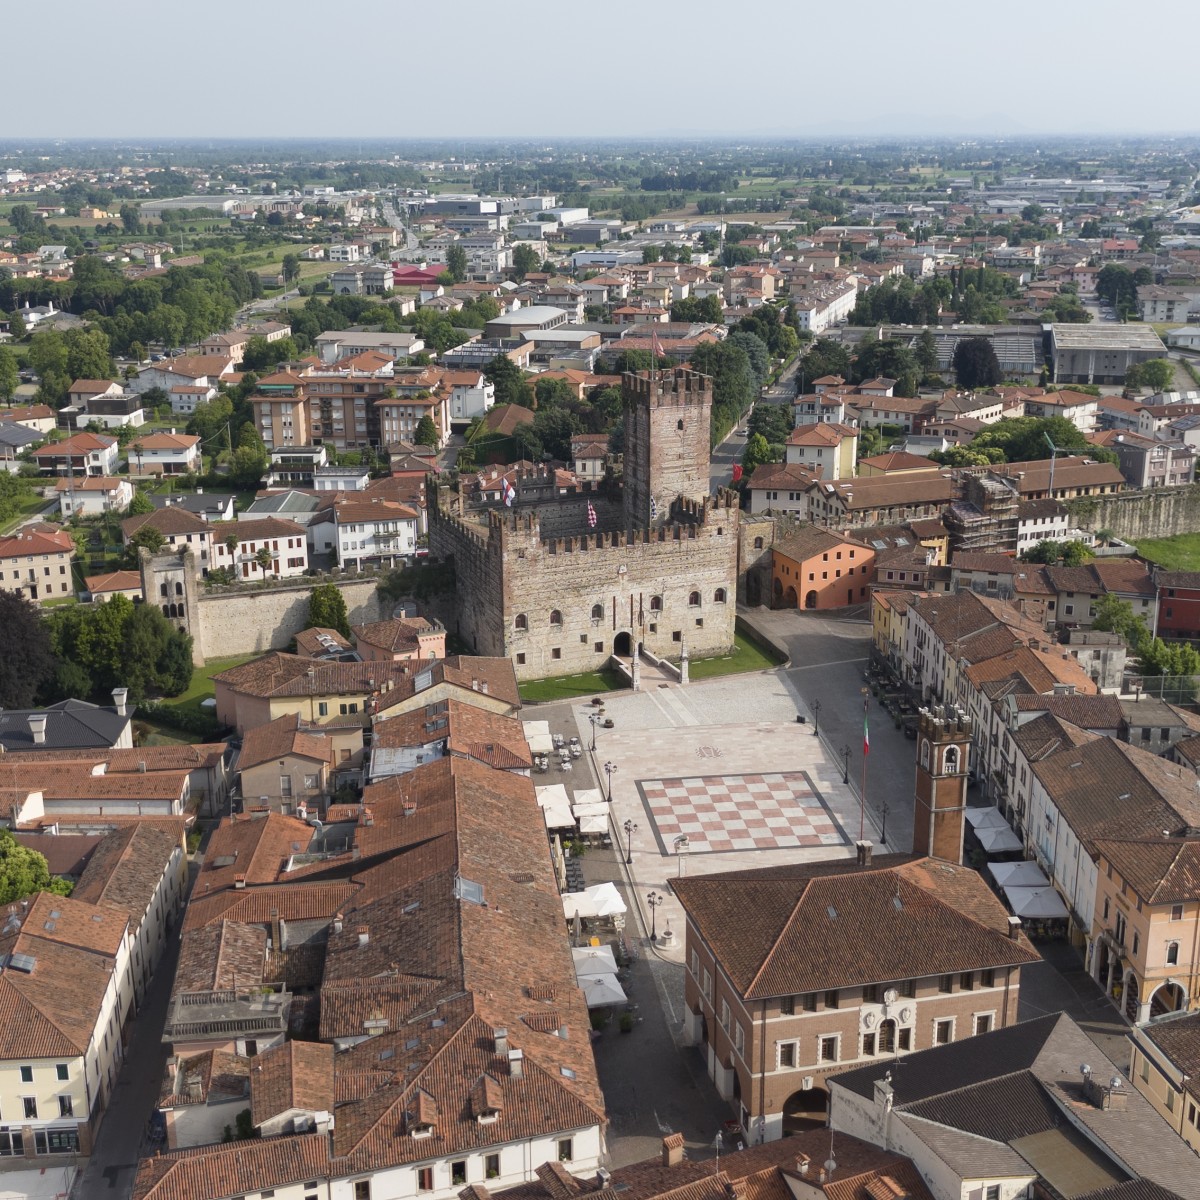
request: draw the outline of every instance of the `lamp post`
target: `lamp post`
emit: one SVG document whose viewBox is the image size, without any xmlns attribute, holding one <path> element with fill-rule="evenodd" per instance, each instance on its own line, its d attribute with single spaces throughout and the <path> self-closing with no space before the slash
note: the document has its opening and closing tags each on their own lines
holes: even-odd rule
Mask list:
<svg viewBox="0 0 1200 1200">
<path fill-rule="evenodd" d="M 881 843 L 886 845 L 886 831 L 887 817 L 890 810 L 889 805 L 885 799 L 881 805 L 880 809 L 881 821 Z"/>
<path fill-rule="evenodd" d="M 627 850 L 626 865 L 632 865 L 632 837 L 639 827 L 637 823 L 631 820 L 626 820 L 623 826 L 627 840 Z"/>
<path fill-rule="evenodd" d="M 656 928 L 656 913 L 657 909 L 664 901 L 664 897 L 655 891 L 651 891 L 647 896 L 646 901 L 650 909 L 652 925 L 651 934 L 651 942 L 657 941 Z"/>
<path fill-rule="evenodd" d="M 864 732 L 862 776 L 862 784 L 860 794 L 860 830 L 859 841 L 863 839 L 865 832 L 865 819 L 867 784 L 867 770 L 869 755 L 869 739 L 868 724 L 870 689 L 864 686 L 860 691 L 863 698 Z"/>
<path fill-rule="evenodd" d="M 848 769 L 849 759 L 851 752 L 851 748 L 848 743 L 841 748 L 840 753 L 843 759 L 843 783 L 848 786 Z"/>
<path fill-rule="evenodd" d="M 606 761 L 604 765 L 604 769 L 607 779 L 607 800 L 611 805 L 612 799 L 612 776 L 617 772 L 618 768 L 616 764 L 610 761 Z"/>
<path fill-rule="evenodd" d="M 821 700 L 815 699 L 811 706 L 814 719 L 814 723 L 813 736 L 819 736 L 819 715 L 821 708 Z"/>
<path fill-rule="evenodd" d="M 602 707 L 597 711 L 587 715 L 592 727 L 590 751 L 594 752 L 596 749 L 596 729 L 599 723 L 602 721 L 605 709 Z"/>
</svg>

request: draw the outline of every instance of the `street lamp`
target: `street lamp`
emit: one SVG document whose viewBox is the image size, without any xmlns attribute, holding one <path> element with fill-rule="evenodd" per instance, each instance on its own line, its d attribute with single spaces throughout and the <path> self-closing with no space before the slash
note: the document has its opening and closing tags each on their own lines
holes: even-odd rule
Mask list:
<svg viewBox="0 0 1200 1200">
<path fill-rule="evenodd" d="M 881 843 L 886 845 L 886 828 L 887 818 L 890 808 L 888 802 L 885 800 L 881 803 L 880 812 L 882 822 L 881 827 Z"/>
<path fill-rule="evenodd" d="M 819 736 L 819 715 L 821 708 L 821 700 L 815 699 L 811 705 L 814 719 L 814 723 L 813 736 Z"/>
<path fill-rule="evenodd" d="M 591 742 L 590 749 L 593 753 L 596 749 L 596 729 L 598 724 L 602 721 L 604 713 L 603 706 L 597 711 L 587 715 L 592 727 Z"/>
<path fill-rule="evenodd" d="M 632 837 L 639 827 L 637 823 L 631 820 L 626 820 L 623 826 L 627 839 L 627 850 L 626 865 L 632 865 Z"/>
<path fill-rule="evenodd" d="M 843 759 L 843 783 L 848 786 L 848 765 L 851 752 L 851 748 L 848 743 L 841 748 L 840 753 Z"/>
<path fill-rule="evenodd" d="M 610 761 L 606 761 L 604 765 L 604 769 L 607 779 L 607 800 L 611 805 L 612 797 L 612 776 L 617 772 L 618 768 L 616 764 Z"/>
<path fill-rule="evenodd" d="M 664 901 L 664 897 L 655 891 L 651 891 L 647 896 L 646 901 L 650 909 L 652 922 L 651 937 L 652 942 L 657 941 L 656 930 L 656 910 Z"/>
</svg>

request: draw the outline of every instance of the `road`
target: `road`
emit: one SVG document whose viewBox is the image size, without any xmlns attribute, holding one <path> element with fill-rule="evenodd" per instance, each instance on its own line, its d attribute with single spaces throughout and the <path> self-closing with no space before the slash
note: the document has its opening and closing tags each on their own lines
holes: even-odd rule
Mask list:
<svg viewBox="0 0 1200 1200">
<path fill-rule="evenodd" d="M 418 250 L 418 242 L 416 237 L 411 231 L 401 220 L 391 200 L 385 199 L 381 205 L 381 212 L 385 221 L 403 235 L 405 240 L 403 252 L 411 252 Z"/>
<path fill-rule="evenodd" d="M 710 491 L 731 484 L 734 464 L 741 462 L 747 439 L 738 432 L 744 429 L 749 418 L 748 413 L 730 432 L 720 445 L 713 449 L 710 460 Z M 776 384 L 764 389 L 757 403 L 786 404 L 790 405 L 794 396 L 794 378 L 799 362 L 797 358 L 785 368 Z"/>
</svg>

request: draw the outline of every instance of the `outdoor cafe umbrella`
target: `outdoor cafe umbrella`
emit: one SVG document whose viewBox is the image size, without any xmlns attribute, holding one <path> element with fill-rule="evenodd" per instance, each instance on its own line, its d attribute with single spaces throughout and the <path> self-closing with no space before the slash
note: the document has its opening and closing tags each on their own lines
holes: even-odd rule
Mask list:
<svg viewBox="0 0 1200 1200">
<path fill-rule="evenodd" d="M 584 993 L 588 1009 L 627 1003 L 628 999 L 616 976 L 608 974 L 596 974 L 578 976 L 579 985 Z"/>
</svg>

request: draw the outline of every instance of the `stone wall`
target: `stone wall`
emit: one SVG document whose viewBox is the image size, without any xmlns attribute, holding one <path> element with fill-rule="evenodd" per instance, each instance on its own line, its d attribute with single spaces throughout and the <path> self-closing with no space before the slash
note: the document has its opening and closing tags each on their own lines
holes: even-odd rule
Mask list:
<svg viewBox="0 0 1200 1200">
<path fill-rule="evenodd" d="M 202 593 L 193 607 L 189 630 L 194 640 L 196 661 L 202 663 L 208 658 L 220 658 L 286 648 L 293 636 L 306 627 L 310 592 L 315 583 L 329 580 L 296 580 L 297 585 L 249 590 L 231 588 Z M 378 576 L 333 581 L 345 597 L 351 625 L 379 620 L 391 613 L 383 613 L 377 588 Z"/>
<path fill-rule="evenodd" d="M 1119 493 L 1097 497 L 1090 497 L 1068 502 L 1068 510 L 1080 526 L 1093 532 L 1102 529 L 1112 530 L 1117 536 L 1127 539 L 1147 537 L 1165 537 L 1200 530 L 1200 484 L 1187 487 Z"/>
</svg>

